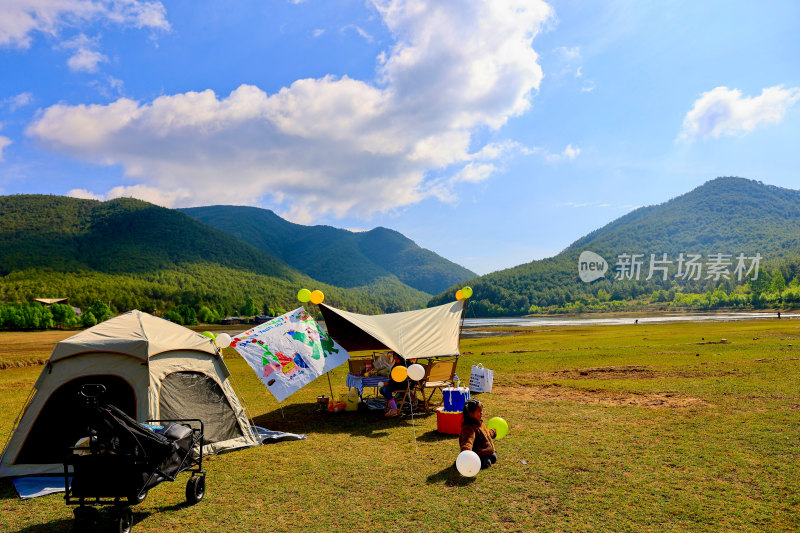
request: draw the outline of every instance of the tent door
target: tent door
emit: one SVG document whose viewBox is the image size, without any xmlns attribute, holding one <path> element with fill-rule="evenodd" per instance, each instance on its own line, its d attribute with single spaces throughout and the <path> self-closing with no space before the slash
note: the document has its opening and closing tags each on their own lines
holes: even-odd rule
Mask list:
<svg viewBox="0 0 800 533">
<path fill-rule="evenodd" d="M 174 419 L 189 418 L 202 420 L 204 425 L 204 444 L 225 441 L 243 436 L 236 414 L 221 387 L 213 378 L 201 372 L 193 371 L 179 371 L 168 374 L 162 381 L 159 396 L 159 419 Z"/>
<path fill-rule="evenodd" d="M 98 383 L 106 386 L 106 394 L 100 399 L 105 403 L 114 405 L 136 419 L 136 395 L 131 385 L 121 377 L 112 375 L 95 375 L 76 378 L 58 387 L 49 397 L 36 418 L 15 461 L 15 464 L 45 464 L 62 463 L 68 447 L 73 446 L 81 438 L 87 436 L 87 422 L 79 395 L 81 386 L 88 383 Z"/>
</svg>

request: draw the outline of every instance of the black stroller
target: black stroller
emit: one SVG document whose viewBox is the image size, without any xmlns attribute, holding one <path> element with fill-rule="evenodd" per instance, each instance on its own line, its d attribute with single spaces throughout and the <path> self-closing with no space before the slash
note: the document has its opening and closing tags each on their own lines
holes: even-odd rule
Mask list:
<svg viewBox="0 0 800 533">
<path fill-rule="evenodd" d="M 80 395 L 87 418 L 87 439 L 70 449 L 64 464 L 66 505 L 74 505 L 75 529 L 79 531 L 98 529 L 99 513 L 96 507 L 102 505 L 113 505 L 112 514 L 116 531 L 130 532 L 134 516 L 129 506 L 142 503 L 150 489 L 164 481 L 173 481 L 180 472 L 192 472 L 186 487 L 186 499 L 190 505 L 199 502 L 205 494 L 205 473 L 202 469 L 202 451 L 203 429 L 202 421 L 193 419 L 177 420 L 151 420 L 153 429 L 138 422 L 113 405 L 104 404 L 100 398 L 105 391 L 104 385 L 87 384 L 82 386 Z M 72 483 L 69 482 L 69 468 L 72 467 Z"/>
</svg>

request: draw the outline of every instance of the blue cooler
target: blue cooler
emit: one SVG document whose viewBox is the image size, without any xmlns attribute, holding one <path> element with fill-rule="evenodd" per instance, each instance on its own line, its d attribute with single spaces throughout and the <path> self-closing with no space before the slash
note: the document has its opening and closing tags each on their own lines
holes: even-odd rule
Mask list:
<svg viewBox="0 0 800 533">
<path fill-rule="evenodd" d="M 444 401 L 443 411 L 450 412 L 459 412 L 463 411 L 465 403 L 470 397 L 470 392 L 468 387 L 448 387 L 442 389 Z"/>
</svg>

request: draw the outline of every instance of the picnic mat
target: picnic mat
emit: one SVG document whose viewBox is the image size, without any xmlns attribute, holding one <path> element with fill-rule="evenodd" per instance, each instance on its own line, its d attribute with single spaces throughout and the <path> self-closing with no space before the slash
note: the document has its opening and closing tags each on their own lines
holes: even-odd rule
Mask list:
<svg viewBox="0 0 800 533">
<path fill-rule="evenodd" d="M 64 477 L 63 476 L 30 476 L 13 478 L 12 482 L 21 500 L 34 498 L 60 492 L 64 492 L 65 488 Z"/>
</svg>

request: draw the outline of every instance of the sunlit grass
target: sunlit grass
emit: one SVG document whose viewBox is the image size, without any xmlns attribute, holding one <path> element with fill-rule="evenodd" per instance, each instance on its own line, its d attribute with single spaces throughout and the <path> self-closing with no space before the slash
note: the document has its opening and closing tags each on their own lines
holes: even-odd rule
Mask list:
<svg viewBox="0 0 800 533">
<path fill-rule="evenodd" d="M 285 401 L 282 410 L 234 350 L 224 351 L 238 389 L 257 425 L 307 435 L 307 440 L 270 445 L 207 459 L 208 496 L 195 507 L 183 507 L 185 478 L 158 486 L 135 511 L 135 531 L 298 531 L 311 531 L 588 530 L 639 531 L 797 530 L 800 526 L 800 387 L 800 324 L 787 319 L 745 322 L 548 328 L 521 332 L 510 337 L 463 340 L 459 375 L 468 380 L 470 365 L 479 362 L 495 371 L 495 392 L 481 395 L 487 416 L 504 416 L 512 426 L 508 437 L 497 443 L 500 462 L 474 479 L 462 479 L 452 466 L 458 450 L 457 439 L 437 433 L 435 415 L 389 420 L 367 413 L 317 413 L 315 396 L 329 393 L 325 376 Z M 20 503 L 8 481 L 0 481 L 0 531 L 69 531 L 72 514 L 58 495 Z M 0 370 L 0 441 L 5 441 L 14 420 L 41 366 Z M 55 341 L 38 333 L 5 336 L 1 359 L 16 357 L 15 346 L 42 346 L 32 357 L 46 357 Z M 331 373 L 334 393 L 344 392 L 345 366 Z"/>
</svg>

